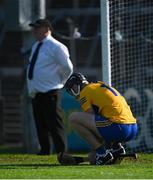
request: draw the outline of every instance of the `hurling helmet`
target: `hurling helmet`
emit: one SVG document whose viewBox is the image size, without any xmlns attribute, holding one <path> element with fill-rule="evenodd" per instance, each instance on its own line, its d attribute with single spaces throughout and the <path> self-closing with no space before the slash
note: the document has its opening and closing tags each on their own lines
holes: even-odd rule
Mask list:
<svg viewBox="0 0 153 180">
<path fill-rule="evenodd" d="M 84 75 L 83 75 L 80 73 L 73 73 L 68 79 L 64 86 L 66 90 L 70 95 L 74 96 L 78 96 L 80 94 L 80 90 L 82 89 L 83 84 L 88 84 L 88 82 Z M 75 84 L 75 88 L 74 86 Z"/>
</svg>

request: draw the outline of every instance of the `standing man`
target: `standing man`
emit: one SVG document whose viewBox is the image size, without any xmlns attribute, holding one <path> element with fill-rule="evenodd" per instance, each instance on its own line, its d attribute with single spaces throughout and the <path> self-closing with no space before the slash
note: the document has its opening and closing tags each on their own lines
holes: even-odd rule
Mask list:
<svg viewBox="0 0 153 180">
<path fill-rule="evenodd" d="M 69 57 L 69 53 L 67 47 L 52 37 L 52 28 L 50 23 L 48 19 L 38 19 L 38 20 L 28 25 L 32 28 L 33 34 L 37 41 L 33 44 L 31 55 L 29 59 L 29 65 L 27 69 L 27 79 L 29 96 L 32 98 L 32 105 L 35 122 L 40 146 L 41 148 L 39 153 L 38 151 L 38 155 L 49 155 L 51 150 L 49 135 L 50 135 L 55 146 L 56 153 L 64 152 L 66 147 L 66 142 L 64 130 L 64 125 L 60 113 L 60 108 L 58 102 L 58 92 L 64 85 L 66 81 L 71 74 L 73 70 L 73 66 L 71 62 Z"/>
<path fill-rule="evenodd" d="M 103 82 L 99 81 L 95 83 L 89 83 L 87 79 L 80 73 L 75 73 L 70 76 L 65 85 L 65 88 L 69 94 L 75 97 L 80 103 L 83 112 L 74 112 L 69 116 L 69 120 L 73 128 L 74 127 L 81 137 L 85 139 L 92 147 L 96 151 L 96 155 L 95 160 L 97 165 L 109 164 L 115 161 L 115 159 L 121 155 L 121 154 L 125 154 L 125 150 L 121 143 L 133 140 L 137 133 L 137 121 L 134 117 L 131 111 L 129 106 L 123 96 L 121 96 L 119 92 L 114 88 L 109 86 Z"/>
</svg>

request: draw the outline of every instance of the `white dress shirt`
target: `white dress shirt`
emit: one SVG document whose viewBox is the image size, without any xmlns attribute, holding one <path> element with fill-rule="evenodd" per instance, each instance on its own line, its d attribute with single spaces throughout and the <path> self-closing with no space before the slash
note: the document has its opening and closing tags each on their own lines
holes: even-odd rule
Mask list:
<svg viewBox="0 0 153 180">
<path fill-rule="evenodd" d="M 60 42 L 55 39 L 50 35 L 49 35 L 41 41 L 43 42 L 43 43 L 39 51 L 39 52 L 34 68 L 33 77 L 30 81 L 27 75 L 27 81 L 29 94 L 31 97 L 35 97 L 36 92 L 46 92 L 50 90 L 59 89 L 63 88 L 64 85 L 69 76 L 72 74 L 73 70 L 73 66 L 71 61 L 69 57 L 70 56 L 67 47 Z M 38 43 L 38 41 L 33 45 L 31 55 L 29 59 L 30 62 L 36 48 Z M 28 66 L 27 73 L 29 69 L 29 67 Z"/>
</svg>

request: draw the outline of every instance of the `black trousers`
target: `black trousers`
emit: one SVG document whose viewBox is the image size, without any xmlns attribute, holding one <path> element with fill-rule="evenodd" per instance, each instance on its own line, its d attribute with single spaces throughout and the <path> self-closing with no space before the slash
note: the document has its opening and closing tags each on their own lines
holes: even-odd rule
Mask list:
<svg viewBox="0 0 153 180">
<path fill-rule="evenodd" d="M 51 136 L 53 142 L 57 153 L 62 152 L 64 152 L 66 147 L 66 140 L 65 136 L 64 125 L 61 116 L 61 110 L 59 106 L 58 99 L 58 94 L 57 90 L 52 90 L 46 93 L 37 93 L 34 99 L 32 99 L 32 103 L 34 118 L 35 120 L 38 137 L 39 142 L 41 149 L 41 153 L 44 154 L 49 154 L 51 149 L 50 140 L 49 136 Z"/>
</svg>

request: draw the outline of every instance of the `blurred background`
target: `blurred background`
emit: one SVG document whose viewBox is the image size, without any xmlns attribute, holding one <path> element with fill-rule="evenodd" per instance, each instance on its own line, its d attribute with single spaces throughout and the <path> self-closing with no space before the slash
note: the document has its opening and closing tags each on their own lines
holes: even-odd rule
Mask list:
<svg viewBox="0 0 153 180">
<path fill-rule="evenodd" d="M 39 146 L 31 109 L 30 99 L 28 98 L 25 77 L 25 72 L 30 52 L 31 47 L 34 41 L 32 34 L 28 25 L 31 21 L 41 18 L 47 17 L 51 22 L 54 29 L 53 36 L 66 45 L 69 49 L 72 61 L 74 65 L 74 69 L 86 75 L 89 80 L 102 80 L 103 63 L 101 39 L 105 34 L 101 34 L 101 17 L 100 0 L 8 0 L 0 0 L 0 146 L 14 147 L 21 148 L 22 152 L 29 153 L 34 153 L 38 151 Z M 138 118 L 139 132 L 137 138 L 126 146 L 134 151 L 147 152 L 153 152 L 153 60 L 153 0 L 109 0 L 110 20 L 110 43 L 112 84 L 125 96 L 132 108 L 134 115 Z M 68 115 L 72 112 L 80 109 L 79 105 L 69 95 L 62 91 L 61 94 L 61 102 L 63 109 L 63 116 L 65 124 L 65 128 L 67 133 L 68 147 L 69 151 L 87 151 L 90 147 L 72 130 L 67 121 Z"/>
</svg>

